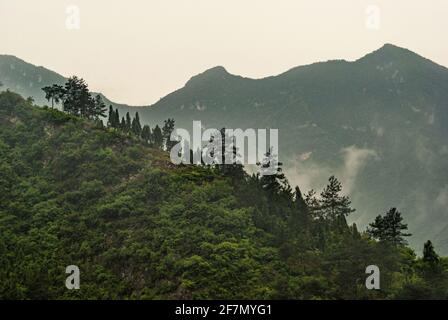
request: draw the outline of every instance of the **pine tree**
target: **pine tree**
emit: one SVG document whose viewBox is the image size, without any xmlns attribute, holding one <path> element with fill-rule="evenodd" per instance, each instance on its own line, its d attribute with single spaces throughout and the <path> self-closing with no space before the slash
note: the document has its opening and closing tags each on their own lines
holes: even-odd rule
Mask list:
<svg viewBox="0 0 448 320">
<path fill-rule="evenodd" d="M 120 119 L 118 107 L 115 111 L 115 114 L 113 118 L 113 127 L 116 128 L 120 128 Z"/>
<path fill-rule="evenodd" d="M 339 195 L 342 190 L 342 185 L 333 175 L 329 179 L 329 184 L 325 188 L 321 194 L 320 204 L 320 208 L 321 212 L 325 218 L 336 221 L 336 220 L 340 220 L 345 221 L 345 217 L 351 213 L 355 211 L 355 209 L 351 208 L 351 202 L 347 196 Z"/>
<path fill-rule="evenodd" d="M 41 88 L 45 93 L 46 99 L 52 103 L 52 108 L 54 107 L 54 103 L 62 102 L 63 110 L 68 113 L 73 115 L 82 117 L 93 120 L 98 120 L 102 117 L 106 117 L 106 107 L 100 95 L 93 97 L 85 81 L 81 78 L 74 76 L 68 79 L 64 86 L 57 85 Z"/>
<path fill-rule="evenodd" d="M 109 107 L 108 119 L 107 124 L 108 127 L 115 127 L 115 113 L 111 104 Z"/>
<path fill-rule="evenodd" d="M 238 152 L 235 141 L 235 137 L 226 135 L 225 128 L 220 129 L 222 141 L 221 150 L 218 151 L 218 157 L 220 157 L 221 163 L 218 167 L 220 173 L 225 176 L 231 178 L 234 182 L 243 180 L 246 176 L 246 172 L 244 170 L 244 166 L 236 161 L 238 154 Z M 232 159 L 231 163 L 226 163 L 226 157 Z"/>
<path fill-rule="evenodd" d="M 141 137 L 143 140 L 149 144 L 151 144 L 151 130 L 149 126 L 148 125 L 144 125 L 144 126 L 141 133 Z"/>
<path fill-rule="evenodd" d="M 45 92 L 45 98 L 49 101 L 51 101 L 51 107 L 54 108 L 54 103 L 59 103 L 63 98 L 65 94 L 65 90 L 62 86 L 58 85 L 51 85 L 53 86 L 48 86 L 41 89 Z"/>
<path fill-rule="evenodd" d="M 174 130 L 175 126 L 175 122 L 174 119 L 168 119 L 164 121 L 164 125 L 162 129 L 162 133 L 164 146 L 167 151 L 170 151 L 173 146 L 178 142 L 174 141 L 171 141 L 171 134 Z"/>
<path fill-rule="evenodd" d="M 434 247 L 431 241 L 428 240 L 424 245 L 423 254 L 423 261 L 427 262 L 432 265 L 434 265 L 438 263 L 439 261 L 439 257 L 435 251 Z"/>
<path fill-rule="evenodd" d="M 402 223 L 403 219 L 400 212 L 395 208 L 391 208 L 385 215 L 384 217 L 380 215 L 376 217 L 374 222 L 370 224 L 367 230 L 367 234 L 374 238 L 380 240 L 378 241 L 389 243 L 395 245 L 406 245 L 404 238 L 412 235 L 410 234 L 402 232 L 408 229 L 406 224 Z"/>
<path fill-rule="evenodd" d="M 124 117 L 123 116 L 120 124 L 120 129 L 125 132 L 126 132 L 126 121 Z"/>
<path fill-rule="evenodd" d="M 111 104 L 109 107 L 108 126 L 114 128 L 120 128 L 120 118 L 118 108 L 114 110 Z"/>
<path fill-rule="evenodd" d="M 94 102 L 93 108 L 90 111 L 90 118 L 95 120 L 99 120 L 101 118 L 105 117 L 106 113 L 106 106 L 103 101 L 100 95 L 96 95 L 93 102 Z"/>
<path fill-rule="evenodd" d="M 300 210 L 304 210 L 308 209 L 307 205 L 300 189 L 297 185 L 295 188 L 294 197 L 294 199 L 295 207 Z"/>
<path fill-rule="evenodd" d="M 162 148 L 163 146 L 163 138 L 162 131 L 158 125 L 156 125 L 156 126 L 154 129 L 152 134 L 153 142 L 154 147 L 158 148 Z"/>
<path fill-rule="evenodd" d="M 131 118 L 129 112 L 127 112 L 126 115 L 125 127 L 124 131 L 128 133 L 130 133 L 131 132 L 132 124 Z"/>
<path fill-rule="evenodd" d="M 132 133 L 139 137 L 141 136 L 142 128 L 141 126 L 138 112 L 136 112 L 136 114 L 133 120 L 132 121 L 131 129 Z"/>
<path fill-rule="evenodd" d="M 51 100 L 51 108 L 54 108 L 54 101 L 53 88 L 51 86 L 47 86 L 42 88 L 42 89 L 45 93 L 45 99 L 50 102 Z"/>
<path fill-rule="evenodd" d="M 300 189 L 297 185 L 295 188 L 294 195 L 294 209 L 295 215 L 297 219 L 296 219 L 299 223 L 308 224 L 308 223 L 310 219 L 310 214 L 309 209 Z"/>
<path fill-rule="evenodd" d="M 359 239 L 361 238 L 361 234 L 359 233 L 358 228 L 356 224 L 357 223 L 353 223 L 350 229 L 351 231 L 351 233 L 354 239 Z"/>
<path fill-rule="evenodd" d="M 317 199 L 316 190 L 312 189 L 308 191 L 308 192 L 305 196 L 305 202 L 308 208 L 309 213 L 312 218 L 315 219 L 324 219 L 323 215 L 321 213 L 320 203 L 318 197 Z"/>
<path fill-rule="evenodd" d="M 73 76 L 68 79 L 64 89 L 65 93 L 63 104 L 64 111 L 74 115 L 88 118 L 90 115 L 89 109 L 93 108 L 93 102 L 87 85 L 83 79 Z"/>
<path fill-rule="evenodd" d="M 262 188 L 273 194 L 279 194 L 283 191 L 289 193 L 288 190 L 290 191 L 290 187 L 286 177 L 282 171 L 282 163 L 278 161 L 278 156 L 273 154 L 271 148 L 265 155 L 265 157 L 262 162 L 258 164 L 260 168 L 261 177 L 260 182 Z"/>
</svg>

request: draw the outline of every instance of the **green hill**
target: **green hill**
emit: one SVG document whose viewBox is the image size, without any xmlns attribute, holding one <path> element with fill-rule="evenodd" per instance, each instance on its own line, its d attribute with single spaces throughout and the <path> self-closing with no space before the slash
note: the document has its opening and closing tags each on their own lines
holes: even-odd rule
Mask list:
<svg viewBox="0 0 448 320">
<path fill-rule="evenodd" d="M 143 122 L 158 122 L 167 117 L 175 118 L 179 127 L 191 128 L 193 120 L 201 120 L 206 127 L 251 128 L 279 128 L 279 155 L 285 164 L 286 172 L 292 183 L 304 188 L 321 188 L 330 174 L 337 174 L 345 184 L 355 205 L 364 208 L 363 213 L 354 215 L 351 219 L 362 228 L 378 214 L 378 210 L 384 210 L 395 205 L 401 207 L 413 234 L 410 242 L 416 249 L 426 239 L 433 238 L 444 253 L 448 255 L 448 222 L 446 218 L 448 199 L 448 69 L 406 49 L 387 44 L 378 50 L 352 62 L 342 60 L 323 62 L 297 67 L 279 75 L 260 79 L 249 79 L 230 74 L 222 67 L 214 68 L 194 77 L 182 88 L 168 95 L 152 106 L 139 111 Z"/>
<path fill-rule="evenodd" d="M 316 213 L 285 185 L 276 191 L 266 181 L 255 176 L 226 173 L 218 168 L 172 165 L 165 151 L 152 148 L 135 136 L 54 110 L 33 106 L 15 93 L 2 92 L 0 99 L 0 299 L 76 299 L 80 298 L 113 299 L 194 299 L 203 298 L 226 299 L 351 299 L 402 298 L 447 298 L 447 260 L 440 260 L 418 259 L 408 247 L 371 239 L 341 218 L 323 216 Z M 78 265 L 81 271 L 81 289 L 70 291 L 65 288 L 65 268 L 69 265 Z M 364 285 L 366 277 L 365 268 L 373 263 L 381 269 L 381 290 L 367 290 Z"/>
<path fill-rule="evenodd" d="M 120 114 L 139 112 L 141 121 L 153 127 L 167 118 L 175 118 L 177 126 L 191 130 L 192 120 L 201 120 L 206 127 L 249 128 L 279 128 L 280 159 L 285 163 L 285 171 L 292 185 L 298 185 L 304 190 L 322 188 L 330 175 L 335 174 L 341 179 L 355 206 L 364 209 L 348 218 L 362 229 L 380 213 L 393 206 L 400 207 L 413 235 L 410 240 L 412 247 L 418 251 L 425 240 L 432 239 L 442 253 L 448 254 L 448 222 L 446 218 L 448 199 L 448 69 L 404 48 L 388 44 L 356 61 L 328 61 L 297 67 L 279 75 L 260 79 L 250 79 L 230 74 L 222 67 L 215 67 L 191 78 L 184 87 L 168 95 L 150 107 L 137 108 L 113 104 L 120 109 Z M 0 56 L 0 80 L 9 88 L 25 96 L 33 96 L 39 104 L 47 104 L 40 87 L 65 81 L 64 77 L 9 56 Z"/>
</svg>

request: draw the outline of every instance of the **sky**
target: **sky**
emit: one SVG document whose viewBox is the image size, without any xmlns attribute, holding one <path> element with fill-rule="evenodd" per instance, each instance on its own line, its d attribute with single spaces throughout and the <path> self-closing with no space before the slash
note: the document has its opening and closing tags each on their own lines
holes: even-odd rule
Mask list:
<svg viewBox="0 0 448 320">
<path fill-rule="evenodd" d="M 101 92 L 115 102 L 137 105 L 149 105 L 182 86 L 193 76 L 215 66 L 224 66 L 230 73 L 253 78 L 259 78 L 279 74 L 295 66 L 333 59 L 355 60 L 387 43 L 405 47 L 443 65 L 448 67 L 448 1 L 444 0 L 221 0 L 128 0 L 0 0 L 0 54 L 11 54 L 33 64 L 40 65 L 66 76 L 77 75 L 85 79 L 92 90 Z"/>
</svg>

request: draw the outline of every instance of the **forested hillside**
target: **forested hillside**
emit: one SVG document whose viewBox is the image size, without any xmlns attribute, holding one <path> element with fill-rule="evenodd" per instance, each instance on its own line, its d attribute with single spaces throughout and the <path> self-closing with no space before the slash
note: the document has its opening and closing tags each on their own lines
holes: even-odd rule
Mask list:
<svg viewBox="0 0 448 320">
<path fill-rule="evenodd" d="M 296 67 L 282 74 L 261 79 L 251 79 L 231 74 L 221 67 L 213 68 L 190 79 L 184 87 L 168 95 L 152 106 L 138 111 L 144 123 L 158 122 L 167 117 L 175 118 L 181 128 L 191 128 L 192 120 L 201 120 L 204 126 L 215 128 L 279 128 L 279 153 L 285 165 L 285 171 L 292 184 L 308 188 L 321 188 L 330 174 L 337 174 L 344 183 L 355 205 L 364 209 L 363 214 L 354 216 L 350 220 L 364 227 L 375 217 L 379 208 L 383 210 L 392 205 L 402 208 L 414 235 L 408 240 L 415 250 L 431 234 L 440 251 L 448 255 L 448 224 L 446 217 L 448 202 L 448 147 L 447 143 L 448 127 L 448 69 L 413 52 L 387 43 L 381 48 L 355 61 L 335 60 Z"/>
<path fill-rule="evenodd" d="M 66 113 L 48 108 L 38 108 L 11 91 L 0 94 L 0 299 L 77 299 L 81 298 L 116 299 L 281 299 L 405 299 L 448 298 L 448 261 L 438 256 L 429 241 L 420 259 L 406 244 L 406 224 L 398 210 L 391 209 L 387 214 L 378 210 L 378 216 L 366 232 L 359 232 L 355 225 L 348 225 L 345 218 L 354 212 L 349 199 L 341 194 L 341 185 L 335 177 L 329 177 L 328 186 L 318 194 L 311 192 L 303 195 L 299 189 L 292 190 L 282 173 L 271 176 L 248 175 L 241 166 L 221 166 L 211 167 L 191 165 L 176 166 L 171 163 L 164 146 L 144 137 L 142 131 L 117 124 L 110 110 L 108 127 L 93 117 Z M 81 269 L 81 290 L 67 290 L 65 286 L 65 267 L 76 264 Z M 381 290 L 367 290 L 365 285 L 367 265 L 377 265 L 381 272 Z M 357 208 L 357 214 L 362 214 L 362 208 Z"/>
<path fill-rule="evenodd" d="M 141 124 L 153 127 L 168 118 L 175 118 L 177 127 L 191 130 L 192 120 L 200 120 L 206 128 L 279 128 L 279 155 L 284 164 L 284 171 L 293 186 L 298 185 L 303 189 L 324 188 L 329 175 L 336 175 L 344 184 L 346 193 L 350 195 L 355 206 L 363 209 L 361 214 L 350 215 L 349 220 L 364 229 L 380 212 L 394 206 L 401 208 L 412 234 L 408 241 L 416 251 L 430 235 L 439 251 L 448 256 L 448 223 L 446 217 L 448 202 L 448 139 L 448 69 L 412 51 L 391 44 L 387 44 L 355 61 L 335 60 L 295 67 L 281 74 L 261 79 L 251 79 L 228 73 L 224 67 L 215 67 L 193 77 L 181 88 L 167 95 L 151 106 L 138 108 L 111 103 L 101 94 L 104 103 L 119 109 L 121 115 L 139 113 Z M 61 104 L 47 99 L 41 88 L 55 84 L 61 86 L 68 79 L 47 69 L 35 66 L 12 56 L 0 55 L 0 81 L 5 89 L 9 89 L 25 97 L 32 96 L 38 105 L 50 104 L 61 109 Z M 148 77 L 148 86 L 155 79 Z"/>
</svg>

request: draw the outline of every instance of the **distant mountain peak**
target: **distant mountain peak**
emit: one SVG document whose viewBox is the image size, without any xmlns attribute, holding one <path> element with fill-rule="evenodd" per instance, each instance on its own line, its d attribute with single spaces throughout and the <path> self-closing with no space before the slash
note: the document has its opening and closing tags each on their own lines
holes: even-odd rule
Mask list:
<svg viewBox="0 0 448 320">
<path fill-rule="evenodd" d="M 211 80 L 225 80 L 230 78 L 231 77 L 235 77 L 229 73 L 223 66 L 217 66 L 212 68 L 211 68 L 197 75 L 192 77 L 187 83 L 187 85 L 198 84 L 198 83 L 207 82 Z"/>
<path fill-rule="evenodd" d="M 427 59 L 408 49 L 394 45 L 395 44 L 386 43 L 380 48 L 366 55 L 358 60 L 357 61 L 365 62 L 366 61 L 371 61 L 376 63 L 379 62 L 391 62 L 406 59 L 423 60 L 427 60 Z"/>
<path fill-rule="evenodd" d="M 25 62 L 23 60 L 13 55 L 5 54 L 0 54 L 0 59 L 7 59 L 12 60 L 21 61 Z"/>
<path fill-rule="evenodd" d="M 37 66 L 30 63 L 16 56 L 7 54 L 0 54 L 0 63 L 3 64 L 19 64 L 32 68 L 39 68 L 47 70 L 52 72 L 54 72 L 50 70 L 45 68 L 42 66 Z"/>
<path fill-rule="evenodd" d="M 220 78 L 229 76 L 233 76 L 222 66 L 217 66 L 210 68 L 199 74 L 197 76 L 201 77 L 212 78 Z"/>
<path fill-rule="evenodd" d="M 404 50 L 408 51 L 409 50 L 402 47 L 400 47 L 391 43 L 386 43 L 378 50 L 392 50 L 390 49 L 397 50 Z"/>
<path fill-rule="evenodd" d="M 226 69 L 222 66 L 215 66 L 217 67 L 213 67 L 205 71 L 204 74 L 229 74 Z"/>
<path fill-rule="evenodd" d="M 389 54 L 411 54 L 417 56 L 417 54 L 412 51 L 405 48 L 394 45 L 394 44 L 387 43 L 382 46 L 382 47 L 372 53 L 376 53 Z"/>
</svg>

